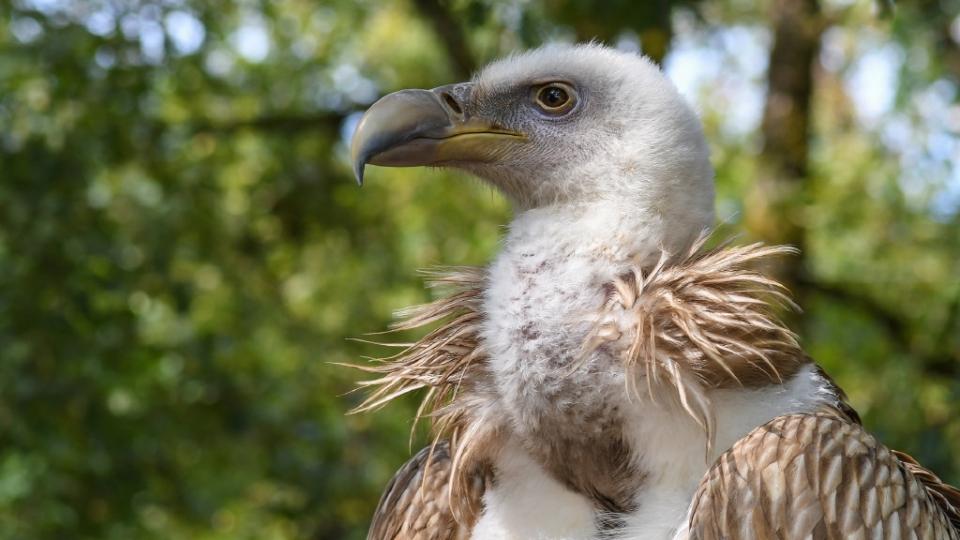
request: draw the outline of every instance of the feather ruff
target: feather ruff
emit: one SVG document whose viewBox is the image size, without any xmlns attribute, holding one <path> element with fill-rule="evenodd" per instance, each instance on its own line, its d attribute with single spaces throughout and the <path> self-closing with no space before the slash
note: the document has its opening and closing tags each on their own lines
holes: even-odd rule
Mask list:
<svg viewBox="0 0 960 540">
<path fill-rule="evenodd" d="M 630 345 L 623 356 L 628 391 L 640 398 L 639 380 L 646 379 L 646 394 L 655 399 L 666 392 L 669 398 L 678 398 L 683 408 L 707 433 L 709 446 L 715 434 L 715 420 L 708 393 L 715 389 L 736 387 L 757 388 L 783 383 L 812 361 L 800 348 L 795 336 L 774 314 L 775 309 L 797 309 L 779 283 L 750 268 L 759 259 L 792 254 L 796 251 L 788 246 L 765 247 L 761 244 L 733 247 L 724 245 L 702 252 L 706 237 L 702 237 L 678 263 L 671 263 L 666 253 L 651 270 L 636 269 L 617 278 L 613 283 L 606 303 L 589 340 L 585 342 L 579 358 L 584 359 L 606 342 L 627 340 Z"/>
<path fill-rule="evenodd" d="M 596 323 L 575 364 L 587 361 L 596 348 L 629 339 L 623 360 L 630 392 L 640 395 L 639 379 L 645 378 L 649 395 L 676 398 L 712 439 L 714 424 L 708 390 L 735 386 L 752 387 L 781 383 L 812 361 L 803 354 L 793 334 L 773 315 L 774 307 L 793 307 L 778 283 L 747 267 L 760 259 L 793 253 L 792 247 L 765 247 L 759 244 L 703 250 L 704 236 L 679 260 L 663 257 L 652 269 L 635 268 L 609 284 L 606 304 L 597 312 Z M 448 294 L 428 304 L 397 312 L 402 320 L 391 327 L 397 331 L 441 324 L 415 343 L 387 345 L 404 349 L 398 354 L 376 360 L 373 366 L 355 366 L 380 377 L 359 384 L 374 391 L 354 412 L 371 411 L 408 392 L 426 388 L 417 418 L 431 417 L 436 438 L 451 437 L 452 467 L 450 501 L 459 520 L 475 517 L 474 508 L 457 508 L 458 494 L 474 485 L 477 472 L 492 462 L 499 444 L 498 422 L 485 420 L 492 389 L 485 366 L 486 354 L 478 337 L 482 322 L 481 303 L 487 275 L 482 268 L 454 267 L 428 272 L 429 286 L 448 289 Z"/>
</svg>

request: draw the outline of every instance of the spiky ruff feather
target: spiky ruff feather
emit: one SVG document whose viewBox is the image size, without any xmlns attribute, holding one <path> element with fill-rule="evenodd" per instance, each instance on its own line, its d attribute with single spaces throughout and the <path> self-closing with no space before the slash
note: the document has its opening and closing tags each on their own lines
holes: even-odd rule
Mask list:
<svg viewBox="0 0 960 540">
<path fill-rule="evenodd" d="M 702 252 L 705 236 L 673 264 L 665 258 L 649 269 L 635 267 L 608 283 L 606 299 L 593 316 L 588 334 L 569 369 L 575 370 L 590 362 L 599 348 L 619 356 L 625 384 L 621 391 L 627 399 L 676 402 L 702 428 L 707 442 L 714 441 L 716 420 L 710 397 L 713 390 L 780 385 L 810 363 L 791 333 L 776 319 L 774 305 L 789 305 L 780 285 L 749 267 L 760 259 L 791 253 L 791 248 L 762 246 L 720 247 Z M 356 412 L 372 410 L 403 394 L 425 388 L 426 392 L 417 416 L 432 419 L 435 438 L 450 437 L 453 468 L 450 480 L 450 502 L 460 520 L 474 520 L 477 508 L 460 508 L 460 493 L 473 488 L 473 474 L 492 463 L 510 428 L 502 422 L 496 389 L 480 337 L 484 321 L 480 309 L 487 281 L 485 269 L 463 267 L 442 269 L 428 274 L 431 285 L 446 288 L 449 294 L 428 304 L 398 312 L 404 319 L 393 326 L 397 331 L 441 324 L 398 354 L 380 360 L 377 365 L 360 367 L 381 377 L 361 384 L 374 390 Z M 825 395 L 820 398 L 837 403 L 838 396 Z"/>
</svg>

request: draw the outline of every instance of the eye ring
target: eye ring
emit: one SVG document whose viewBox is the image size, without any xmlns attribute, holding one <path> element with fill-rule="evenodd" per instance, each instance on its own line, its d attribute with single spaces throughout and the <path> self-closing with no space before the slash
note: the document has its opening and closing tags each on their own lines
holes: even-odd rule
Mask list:
<svg viewBox="0 0 960 540">
<path fill-rule="evenodd" d="M 558 82 L 551 82 L 538 87 L 535 94 L 536 104 L 540 110 L 553 116 L 562 115 L 572 110 L 577 101 L 577 95 L 575 90 L 567 84 Z"/>
</svg>

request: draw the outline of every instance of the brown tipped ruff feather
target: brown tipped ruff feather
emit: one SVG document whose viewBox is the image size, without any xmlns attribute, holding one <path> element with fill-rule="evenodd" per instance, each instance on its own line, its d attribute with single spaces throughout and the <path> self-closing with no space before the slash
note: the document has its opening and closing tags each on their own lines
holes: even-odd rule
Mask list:
<svg viewBox="0 0 960 540">
<path fill-rule="evenodd" d="M 625 338 L 615 320 L 626 320 L 629 346 L 623 358 L 629 381 L 636 385 L 638 370 L 643 370 L 650 395 L 655 397 L 664 390 L 678 398 L 683 407 L 708 433 L 708 441 L 713 439 L 714 421 L 707 390 L 735 387 L 754 388 L 783 383 L 812 361 L 801 350 L 793 334 L 773 315 L 771 304 L 792 307 L 780 284 L 746 267 L 758 259 L 793 253 L 793 249 L 785 246 L 765 247 L 760 244 L 738 247 L 721 247 L 699 252 L 706 238 L 702 238 L 679 263 L 669 265 L 666 256 L 650 271 L 637 269 L 616 279 L 609 287 L 608 300 L 591 337 L 584 345 L 580 358 L 585 358 L 605 341 L 617 341 Z"/>
<path fill-rule="evenodd" d="M 776 306 L 792 306 L 778 283 L 747 267 L 759 259 L 792 252 L 792 248 L 755 245 L 701 250 L 704 238 L 677 262 L 664 259 L 650 270 L 637 268 L 607 284 L 607 302 L 599 307 L 594 328 L 582 348 L 577 362 L 586 362 L 597 347 L 621 347 L 629 393 L 645 390 L 654 398 L 677 399 L 712 439 L 715 421 L 708 391 L 720 388 L 755 388 L 782 383 L 813 362 L 772 312 Z M 758 428 L 723 455 L 703 479 L 691 521 L 691 537 L 716 538 L 737 536 L 767 518 L 771 528 L 744 536 L 798 538 L 782 527 L 804 528 L 813 514 L 798 505 L 819 501 L 837 511 L 856 514 L 849 523 L 875 523 L 874 510 L 881 507 L 882 520 L 898 520 L 904 528 L 918 514 L 935 521 L 940 535 L 922 536 L 923 527 L 912 529 L 919 538 L 958 538 L 960 493 L 902 454 L 889 451 L 862 430 L 855 412 L 842 402 L 838 408 L 813 415 L 787 415 Z M 451 294 L 428 304 L 401 312 L 402 321 L 393 329 L 404 330 L 442 323 L 416 343 L 401 345 L 404 351 L 364 370 L 382 376 L 360 384 L 376 389 L 356 411 L 372 410 L 409 391 L 427 389 L 417 416 L 434 420 L 436 460 L 426 448 L 408 463 L 392 481 L 375 516 L 369 539 L 464 538 L 482 509 L 481 497 L 485 486 L 495 481 L 492 465 L 504 439 L 484 404 L 492 389 L 479 333 L 483 320 L 480 303 L 487 277 L 483 268 L 454 268 L 432 273 L 432 285 L 447 286 Z M 831 473 L 836 465 L 845 480 L 859 481 L 870 472 L 871 483 L 862 500 L 852 498 L 854 492 L 813 476 Z M 872 498 L 887 496 L 883 482 L 892 482 L 919 498 L 892 509 L 885 501 L 875 508 Z M 435 520 L 433 533 L 396 534 L 428 506 Z M 828 521 L 807 531 L 815 538 L 846 538 L 848 521 L 841 526 Z M 869 472 L 873 465 L 850 453 L 849 445 L 867 446 L 882 471 Z M 409 498 L 418 489 L 420 502 L 399 510 L 396 493 Z M 784 477 L 782 467 L 806 465 L 805 476 Z M 779 436 L 777 448 L 763 446 Z M 829 443 L 837 437 L 849 438 L 849 442 Z M 436 486 L 440 478 L 447 483 L 443 490 Z"/>
<path fill-rule="evenodd" d="M 384 375 L 379 379 L 361 382 L 362 387 L 377 388 L 355 412 L 369 411 L 378 408 L 399 396 L 426 387 L 427 393 L 418 412 L 418 417 L 436 411 L 458 394 L 458 387 L 482 374 L 478 364 L 483 360 L 478 337 L 481 321 L 479 297 L 483 289 L 485 273 L 482 268 L 458 267 L 428 274 L 432 279 L 428 284 L 432 286 L 447 286 L 452 288 L 452 294 L 425 305 L 398 311 L 397 316 L 405 319 L 391 327 L 395 331 L 413 329 L 434 324 L 452 316 L 453 318 L 415 343 L 402 345 L 390 344 L 406 348 L 400 354 L 378 360 L 381 365 L 370 367 L 356 366 L 365 371 Z"/>
</svg>

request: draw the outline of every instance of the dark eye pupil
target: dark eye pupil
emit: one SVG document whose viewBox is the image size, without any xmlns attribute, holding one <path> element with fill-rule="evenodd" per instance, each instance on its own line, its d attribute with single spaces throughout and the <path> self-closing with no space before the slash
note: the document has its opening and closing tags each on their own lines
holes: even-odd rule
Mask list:
<svg viewBox="0 0 960 540">
<path fill-rule="evenodd" d="M 569 99 L 567 92 L 561 88 L 557 87 L 547 87 L 541 94 L 541 100 L 545 106 L 555 108 L 564 105 Z"/>
</svg>

